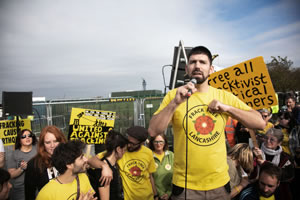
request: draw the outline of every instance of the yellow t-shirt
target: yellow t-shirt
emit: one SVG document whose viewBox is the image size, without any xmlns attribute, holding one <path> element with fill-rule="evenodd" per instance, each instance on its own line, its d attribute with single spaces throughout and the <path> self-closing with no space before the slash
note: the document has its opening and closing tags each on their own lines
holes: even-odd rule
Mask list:
<svg viewBox="0 0 300 200">
<path fill-rule="evenodd" d="M 76 179 L 71 183 L 65 184 L 61 184 L 54 179 L 52 179 L 44 186 L 38 194 L 36 200 L 47 200 L 68 199 L 76 199 L 77 195 L 77 183 Z M 80 185 L 80 192 L 86 194 L 91 188 L 93 192 L 94 191 L 92 187 L 86 174 L 85 173 L 81 173 L 77 176 L 79 177 Z"/>
<path fill-rule="evenodd" d="M 158 154 L 154 152 L 152 153 L 154 154 L 156 158 L 158 158 L 161 163 L 162 161 L 162 160 L 164 157 L 165 153 L 163 152 L 162 154 Z"/>
<path fill-rule="evenodd" d="M 275 200 L 275 196 L 273 194 L 272 196 L 267 198 L 268 197 L 264 197 L 260 196 L 259 199 L 262 200 Z"/>
<path fill-rule="evenodd" d="M 284 128 L 285 129 L 282 129 L 283 136 L 283 140 L 281 145 L 284 152 L 289 153 L 287 154 L 291 155 L 291 152 L 289 148 L 289 136 L 288 129 Z"/>
<path fill-rule="evenodd" d="M 225 185 L 230 179 L 228 173 L 228 169 L 224 130 L 228 116 L 226 113 L 210 113 L 207 110 L 209 104 L 214 98 L 225 104 L 234 106 L 234 107 L 245 110 L 249 110 L 252 109 L 231 93 L 211 87 L 209 87 L 209 92 L 205 93 L 195 92 L 188 100 L 188 140 L 188 163 L 187 188 L 195 190 L 211 190 Z M 174 164 L 173 183 L 178 186 L 185 187 L 186 150 L 186 133 L 186 102 L 178 106 L 173 115 L 172 120 L 174 139 Z M 169 92 L 164 99 L 160 107 L 155 114 L 158 113 L 166 107 L 175 96 L 177 89 L 174 89 Z"/>
<path fill-rule="evenodd" d="M 269 129 L 274 127 L 274 125 L 270 122 L 268 122 L 266 126 L 263 130 L 257 130 L 258 133 L 263 134 L 265 135 L 266 133 Z"/>
<path fill-rule="evenodd" d="M 150 174 L 156 171 L 155 163 L 152 152 L 150 149 L 142 145 L 140 149 L 136 152 L 126 152 L 123 156 L 118 162 L 119 169 L 122 180 L 124 195 L 124 200 L 137 200 L 141 199 L 146 200 L 153 200 L 154 196 L 150 179 Z"/>
</svg>

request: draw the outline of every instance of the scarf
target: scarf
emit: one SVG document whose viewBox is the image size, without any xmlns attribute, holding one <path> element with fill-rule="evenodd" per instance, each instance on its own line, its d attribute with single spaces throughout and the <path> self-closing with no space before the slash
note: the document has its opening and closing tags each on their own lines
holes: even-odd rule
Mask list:
<svg viewBox="0 0 300 200">
<path fill-rule="evenodd" d="M 277 166 L 279 165 L 280 159 L 280 155 L 282 151 L 282 147 L 280 146 L 279 145 L 279 149 L 276 150 L 270 149 L 264 146 L 264 144 L 263 142 L 261 147 L 262 153 L 262 157 L 265 161 L 266 159 L 266 154 L 269 155 L 274 156 L 271 162 Z"/>
</svg>

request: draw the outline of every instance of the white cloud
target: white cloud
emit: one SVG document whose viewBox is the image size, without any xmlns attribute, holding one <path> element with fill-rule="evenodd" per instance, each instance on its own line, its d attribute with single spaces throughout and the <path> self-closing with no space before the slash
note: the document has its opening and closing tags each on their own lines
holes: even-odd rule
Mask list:
<svg viewBox="0 0 300 200">
<path fill-rule="evenodd" d="M 233 20 L 223 19 L 219 17 L 224 11 L 217 5 L 223 1 L 213 1 L 205 2 L 176 0 L 160 1 L 97 1 L 93 0 L 85 1 L 64 0 L 56 1 L 18 1 L 4 1 L 0 7 L 0 65 L 2 72 L 0 76 L 0 90 L 33 90 L 35 96 L 43 96 L 57 97 L 106 96 L 110 91 L 131 90 L 142 90 L 142 76 L 147 82 L 147 89 L 164 89 L 161 71 L 163 65 L 172 64 L 174 46 L 178 44 L 181 38 L 186 46 L 204 45 L 211 49 L 212 53 L 220 55 L 215 62 L 219 67 L 227 67 L 257 56 L 287 56 L 295 61 L 295 65 L 300 63 L 297 57 L 299 40 L 299 22 L 292 22 L 286 25 L 279 24 L 275 25 L 269 21 L 273 10 L 277 11 L 285 2 L 255 10 L 252 14 Z M 227 6 L 234 6 L 235 1 L 229 1 Z M 270 28 L 261 28 L 270 23 Z"/>
</svg>

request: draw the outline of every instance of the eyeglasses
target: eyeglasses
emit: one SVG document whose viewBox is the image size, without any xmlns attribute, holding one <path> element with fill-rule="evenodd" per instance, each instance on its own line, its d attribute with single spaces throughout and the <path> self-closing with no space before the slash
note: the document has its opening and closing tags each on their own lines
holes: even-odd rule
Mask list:
<svg viewBox="0 0 300 200">
<path fill-rule="evenodd" d="M 154 144 L 164 144 L 166 142 L 164 141 L 153 141 Z"/>
<path fill-rule="evenodd" d="M 32 138 L 33 136 L 33 134 L 28 134 L 30 135 L 23 135 L 22 134 L 21 139 L 26 139 L 24 138 L 28 137 Z"/>
<path fill-rule="evenodd" d="M 143 142 L 136 143 L 130 142 L 129 140 L 128 145 L 135 146 L 139 145 Z"/>
<path fill-rule="evenodd" d="M 269 141 L 273 143 L 273 142 L 277 142 L 277 139 L 269 137 L 266 136 L 265 139 L 265 141 Z"/>
</svg>

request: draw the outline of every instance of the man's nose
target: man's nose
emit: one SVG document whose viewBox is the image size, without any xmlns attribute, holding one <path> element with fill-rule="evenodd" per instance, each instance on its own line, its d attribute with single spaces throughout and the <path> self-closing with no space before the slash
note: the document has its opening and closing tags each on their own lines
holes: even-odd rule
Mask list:
<svg viewBox="0 0 300 200">
<path fill-rule="evenodd" d="M 270 189 L 266 186 L 262 189 L 264 189 L 264 192 L 268 192 L 269 190 Z"/>
</svg>

